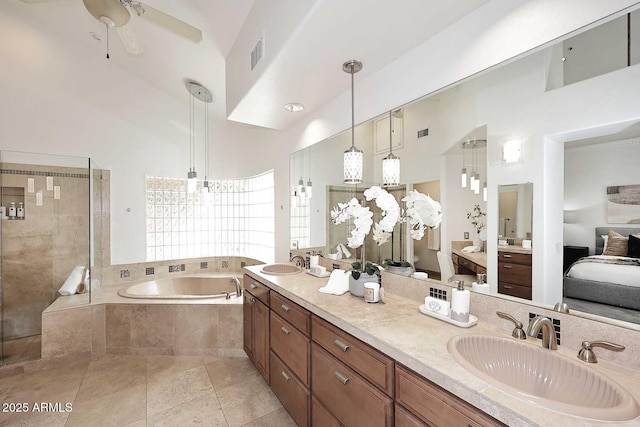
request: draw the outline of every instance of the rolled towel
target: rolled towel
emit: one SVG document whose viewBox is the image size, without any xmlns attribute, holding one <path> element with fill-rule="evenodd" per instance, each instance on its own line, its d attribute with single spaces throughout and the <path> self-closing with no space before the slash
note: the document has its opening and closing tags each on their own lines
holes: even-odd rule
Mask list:
<svg viewBox="0 0 640 427">
<path fill-rule="evenodd" d="M 412 276 L 413 278 L 421 280 L 427 280 L 428 278 L 428 273 L 424 272 L 416 272 L 412 274 Z"/>
<path fill-rule="evenodd" d="M 78 292 L 78 289 L 83 280 L 85 268 L 84 266 L 76 266 L 71 273 L 57 293 L 64 296 L 72 295 Z"/>
<path fill-rule="evenodd" d="M 349 279 L 350 273 L 340 269 L 336 269 L 332 271 L 327 284 L 319 289 L 319 292 L 329 294 L 337 295 L 341 295 L 349 291 Z"/>
</svg>

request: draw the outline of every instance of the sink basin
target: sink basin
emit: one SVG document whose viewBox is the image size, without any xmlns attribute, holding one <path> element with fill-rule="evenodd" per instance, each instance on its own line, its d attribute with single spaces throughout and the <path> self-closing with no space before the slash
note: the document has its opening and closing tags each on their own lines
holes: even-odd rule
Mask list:
<svg viewBox="0 0 640 427">
<path fill-rule="evenodd" d="M 300 273 L 302 270 L 301 268 L 295 265 L 283 263 L 272 264 L 266 265 L 262 267 L 261 272 L 268 274 L 277 275 L 288 275 Z"/>
<path fill-rule="evenodd" d="M 583 363 L 565 356 L 555 351 L 545 349 L 511 339 L 482 335 L 463 335 L 452 338 L 447 345 L 449 353 L 461 365 L 475 375 L 504 392 L 534 404 L 566 414 L 603 421 L 624 421 L 633 419 L 640 415 L 640 409 L 634 398 L 619 384 Z"/>
</svg>

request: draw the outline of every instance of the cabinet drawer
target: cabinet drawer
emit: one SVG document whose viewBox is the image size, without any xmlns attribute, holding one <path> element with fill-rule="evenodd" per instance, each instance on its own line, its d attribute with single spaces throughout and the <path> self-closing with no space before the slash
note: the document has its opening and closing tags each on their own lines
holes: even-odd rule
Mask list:
<svg viewBox="0 0 640 427">
<path fill-rule="evenodd" d="M 396 401 L 423 421 L 430 425 L 446 427 L 447 426 L 502 426 L 503 424 L 425 379 L 403 367 L 396 366 Z"/>
<path fill-rule="evenodd" d="M 389 396 L 393 396 L 393 377 L 394 361 L 376 350 L 327 322 L 313 315 L 312 322 L 312 339 L 344 363 L 381 389 Z"/>
<path fill-rule="evenodd" d="M 498 284 L 498 291 L 500 294 L 504 294 L 527 299 L 532 300 L 532 288 L 529 286 L 522 286 L 510 283 L 500 282 Z"/>
<path fill-rule="evenodd" d="M 269 288 L 265 285 L 261 283 L 249 276 L 245 274 L 243 279 L 243 283 L 246 291 L 250 293 L 261 301 L 268 306 L 269 304 Z"/>
<path fill-rule="evenodd" d="M 314 395 L 312 398 L 311 425 L 314 427 L 342 427 L 342 426 L 317 399 Z"/>
<path fill-rule="evenodd" d="M 461 257 L 458 257 L 458 265 L 472 271 L 473 273 L 477 272 L 477 264 L 471 261 Z"/>
<path fill-rule="evenodd" d="M 310 312 L 275 292 L 271 292 L 270 300 L 271 304 L 271 310 L 278 314 L 282 318 L 303 332 L 306 336 L 310 336 L 310 318 L 311 320 Z"/>
<path fill-rule="evenodd" d="M 532 266 L 532 259 L 531 254 L 524 254 L 520 253 L 499 251 L 498 254 L 498 262 L 507 262 L 517 264 L 527 265 Z"/>
<path fill-rule="evenodd" d="M 430 427 L 425 423 L 423 422 L 415 416 L 401 406 L 397 404 L 395 406 L 395 427 Z"/>
<path fill-rule="evenodd" d="M 500 261 L 498 264 L 498 281 L 511 283 L 523 286 L 531 286 L 532 282 L 532 267 L 513 263 Z"/>
<path fill-rule="evenodd" d="M 305 427 L 309 425 L 310 393 L 307 387 L 306 388 L 275 354 L 272 350 L 270 356 L 270 369 L 271 387 L 274 393 L 299 427 Z"/>
<path fill-rule="evenodd" d="M 271 348 L 304 384 L 309 387 L 309 356 L 310 346 L 309 339 L 296 329 L 273 312 L 271 312 L 270 321 Z"/>
<path fill-rule="evenodd" d="M 390 398 L 367 382 L 354 371 L 338 361 L 338 360 L 313 342 L 312 347 L 312 375 L 313 393 L 340 422 L 346 426 L 391 427 L 393 422 L 393 402 Z"/>
</svg>

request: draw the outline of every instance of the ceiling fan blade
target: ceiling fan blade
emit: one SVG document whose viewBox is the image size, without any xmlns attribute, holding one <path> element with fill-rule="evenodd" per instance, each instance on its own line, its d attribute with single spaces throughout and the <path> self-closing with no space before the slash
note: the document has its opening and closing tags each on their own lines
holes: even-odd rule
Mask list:
<svg viewBox="0 0 640 427">
<path fill-rule="evenodd" d="M 116 31 L 124 47 L 126 52 L 133 55 L 140 55 L 144 53 L 144 49 L 135 32 L 127 25 L 116 27 Z"/>
<path fill-rule="evenodd" d="M 144 10 L 141 16 L 150 21 L 176 34 L 186 38 L 196 43 L 202 40 L 202 31 L 178 19 L 164 13 L 146 4 L 141 4 Z"/>
</svg>

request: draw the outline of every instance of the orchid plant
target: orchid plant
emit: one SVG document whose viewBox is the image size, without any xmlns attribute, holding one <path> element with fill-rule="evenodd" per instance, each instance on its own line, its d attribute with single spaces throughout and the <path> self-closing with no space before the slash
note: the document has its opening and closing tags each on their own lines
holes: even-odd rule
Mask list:
<svg viewBox="0 0 640 427">
<path fill-rule="evenodd" d="M 396 224 L 405 222 L 409 224 L 411 237 L 415 240 L 419 240 L 424 236 L 426 228 L 437 228 L 442 220 L 441 205 L 430 197 L 413 189 L 402 201 L 406 204 L 403 211 L 395 198 L 387 191 L 378 186 L 373 186 L 364 191 L 365 201 L 375 201 L 376 205 L 382 212 L 382 219 L 377 223 L 373 223 L 373 215 L 368 206 L 362 206 L 356 198 L 352 198 L 348 203 L 339 203 L 331 212 L 331 217 L 334 224 L 340 224 L 352 218 L 355 227 L 347 241 L 350 248 L 357 248 L 364 244 L 365 238 L 373 228 L 373 240 L 380 246 L 388 241 Z"/>
<path fill-rule="evenodd" d="M 478 204 L 476 204 L 471 212 L 467 212 L 467 220 L 468 218 L 478 234 L 484 229 L 486 225 L 483 218 L 486 217 L 486 213 L 483 212 Z"/>
</svg>

